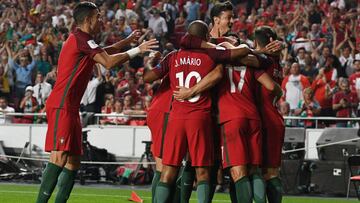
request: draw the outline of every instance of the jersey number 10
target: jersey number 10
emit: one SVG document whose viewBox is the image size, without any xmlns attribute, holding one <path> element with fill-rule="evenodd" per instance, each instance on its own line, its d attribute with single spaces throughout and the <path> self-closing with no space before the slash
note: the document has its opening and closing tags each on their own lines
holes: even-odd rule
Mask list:
<svg viewBox="0 0 360 203">
<path fill-rule="evenodd" d="M 178 79 L 179 83 L 178 83 L 180 87 L 183 87 L 190 88 L 190 82 L 193 77 L 197 78 L 196 79 L 196 83 L 199 83 L 201 80 L 202 79 L 200 74 L 199 73 L 195 71 L 191 71 L 188 75 L 187 74 L 184 82 L 184 72 L 180 72 L 176 73 L 176 78 Z M 200 98 L 200 94 L 197 95 L 190 99 L 187 100 L 192 103 L 193 103 L 197 102 Z"/>
</svg>

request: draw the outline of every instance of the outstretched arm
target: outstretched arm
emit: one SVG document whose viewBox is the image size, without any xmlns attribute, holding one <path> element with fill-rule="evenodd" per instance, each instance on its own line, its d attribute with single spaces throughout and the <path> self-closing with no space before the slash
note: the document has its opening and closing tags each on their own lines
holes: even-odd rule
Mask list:
<svg viewBox="0 0 360 203">
<path fill-rule="evenodd" d="M 180 100 L 182 100 L 189 99 L 211 88 L 215 85 L 222 79 L 223 75 L 223 64 L 219 64 L 198 83 L 194 86 L 190 88 L 182 87 L 176 87 L 179 89 L 173 93 L 175 99 Z"/>
<path fill-rule="evenodd" d="M 122 48 L 129 45 L 133 42 L 137 42 L 141 35 L 141 32 L 139 30 L 135 30 L 125 39 L 111 45 L 104 48 L 104 49 L 107 53 L 111 55 L 111 54 L 115 54 L 120 52 Z"/>
<path fill-rule="evenodd" d="M 119 63 L 123 63 L 141 53 L 143 53 L 147 51 L 151 51 L 153 49 L 158 48 L 158 42 L 154 39 L 143 43 L 137 47 L 129 50 L 129 51 L 121 53 L 110 55 L 105 51 L 102 52 L 95 55 L 93 59 L 104 66 L 108 69 L 112 68 L 114 66 Z"/>
</svg>

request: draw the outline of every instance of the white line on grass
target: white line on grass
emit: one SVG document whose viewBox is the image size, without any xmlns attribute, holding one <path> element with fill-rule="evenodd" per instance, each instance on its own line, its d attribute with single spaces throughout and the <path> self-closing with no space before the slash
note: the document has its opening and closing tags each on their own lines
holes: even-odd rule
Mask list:
<svg viewBox="0 0 360 203">
<path fill-rule="evenodd" d="M 123 198 L 128 198 L 131 196 L 115 195 L 111 195 L 93 194 L 87 194 L 71 193 L 71 196 L 83 196 L 100 197 L 106 197 Z M 4 190 L 0 190 L 0 193 L 10 193 L 27 194 L 37 194 L 37 192 L 27 191 L 18 191 Z M 213 199 L 212 202 L 232 202 L 228 200 L 219 200 Z M 151 197 L 143 196 L 140 197 L 143 199 L 151 199 Z M 197 201 L 197 199 L 195 199 L 191 198 L 190 201 Z"/>
</svg>

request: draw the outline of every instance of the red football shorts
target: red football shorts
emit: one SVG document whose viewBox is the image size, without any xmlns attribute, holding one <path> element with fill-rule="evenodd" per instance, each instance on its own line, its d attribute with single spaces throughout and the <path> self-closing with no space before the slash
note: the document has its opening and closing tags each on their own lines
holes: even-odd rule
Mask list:
<svg viewBox="0 0 360 203">
<path fill-rule="evenodd" d="M 211 117 L 209 116 L 203 119 L 170 119 L 168 125 L 165 138 L 163 156 L 163 164 L 168 165 L 176 166 L 180 166 L 182 161 L 185 156 L 187 152 L 189 152 L 191 163 L 192 161 L 192 166 L 209 166 L 213 165 L 213 145 L 212 128 L 211 123 L 212 125 Z"/>
<path fill-rule="evenodd" d="M 283 125 L 275 124 L 277 125 L 266 126 L 262 129 L 263 139 L 263 161 L 262 166 L 265 167 L 277 168 L 281 166 L 281 156 L 285 133 L 285 126 Z"/>
<path fill-rule="evenodd" d="M 159 111 L 155 110 L 149 110 L 147 116 L 147 124 L 151 132 L 152 145 L 151 149 L 152 149 L 153 156 L 160 158 L 162 158 L 163 146 L 164 138 L 167 126 L 169 113 Z"/>
<path fill-rule="evenodd" d="M 225 122 L 222 126 L 222 134 L 221 139 L 222 143 L 223 165 L 224 169 L 225 168 L 233 166 L 248 165 L 246 164 L 260 165 L 261 161 L 261 146 L 262 142 L 261 135 L 261 126 L 260 121 L 242 118 L 239 118 Z"/>
<path fill-rule="evenodd" d="M 45 147 L 45 151 L 49 152 L 54 151 L 64 151 L 68 152 L 73 155 L 82 155 L 82 131 L 80 119 L 78 110 L 74 110 L 55 108 L 47 108 L 46 111 L 48 123 L 48 127 L 46 137 Z"/>
</svg>

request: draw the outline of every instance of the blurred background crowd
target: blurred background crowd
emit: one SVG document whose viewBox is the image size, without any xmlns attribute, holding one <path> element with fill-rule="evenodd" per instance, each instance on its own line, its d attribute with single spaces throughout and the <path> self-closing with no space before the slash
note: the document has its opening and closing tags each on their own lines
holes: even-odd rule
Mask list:
<svg viewBox="0 0 360 203">
<path fill-rule="evenodd" d="M 354 117 L 358 116 L 358 106 L 360 94 L 360 14 L 360 1 L 356 0 L 243 0 L 232 0 L 235 7 L 231 32 L 237 34 L 244 43 L 253 46 L 252 33 L 257 26 L 266 25 L 273 27 L 286 46 L 282 52 L 281 61 L 284 79 L 281 85 L 285 94 L 279 105 L 280 112 L 285 116 L 299 116 L 306 117 L 319 116 Z M 78 1 L 64 0 L 4 0 L 0 6 L 0 112 L 23 112 L 27 113 L 44 112 L 46 101 L 56 80 L 57 61 L 63 43 L 75 26 L 72 17 L 72 10 Z M 125 38 L 138 28 L 143 34 L 142 39 L 157 38 L 161 43 L 160 52 L 164 55 L 178 48 L 180 39 L 184 34 L 187 26 L 192 20 L 201 19 L 210 24 L 210 10 L 216 1 L 210 0 L 96 0 L 95 2 L 100 8 L 103 20 L 102 32 L 96 37 L 99 45 L 106 46 Z M 118 66 L 109 71 L 100 65 L 94 67 L 93 76 L 83 97 L 81 111 L 88 112 L 130 115 L 123 117 L 106 116 L 99 121 L 103 124 L 115 124 L 146 125 L 145 118 L 137 118 L 133 115 L 145 115 L 151 101 L 154 90 L 159 86 L 159 82 L 145 84 L 142 78 L 144 67 L 149 61 L 149 55 L 142 55 L 132 59 L 127 63 Z M 8 122 L 23 123 L 44 123 L 46 119 L 40 116 L 25 116 L 12 119 Z M 314 127 L 314 122 L 307 120 L 301 122 L 288 120 L 286 126 L 295 126 Z M 342 127 L 353 126 L 351 122 L 343 121 L 335 124 Z M 324 125 L 332 125 L 329 121 Z M 0 122 L 6 122 L 1 117 Z"/>
</svg>

